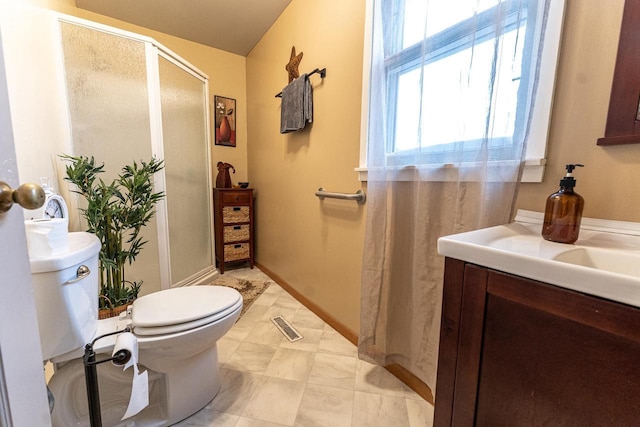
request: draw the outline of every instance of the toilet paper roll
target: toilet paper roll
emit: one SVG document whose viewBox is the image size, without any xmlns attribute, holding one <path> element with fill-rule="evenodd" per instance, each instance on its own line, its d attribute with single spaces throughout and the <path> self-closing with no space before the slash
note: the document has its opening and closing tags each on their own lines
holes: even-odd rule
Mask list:
<svg viewBox="0 0 640 427">
<path fill-rule="evenodd" d="M 51 219 L 45 219 L 29 220 L 25 221 L 28 249 L 30 258 L 43 258 L 62 254 L 68 251 L 68 220 L 60 218 L 53 218 Z"/>
<path fill-rule="evenodd" d="M 124 364 L 123 370 L 127 370 L 129 367 L 133 367 L 133 376 L 131 396 L 127 409 L 122 419 L 123 420 L 137 414 L 149 404 L 148 379 L 148 371 L 144 371 L 143 373 L 139 373 L 138 362 L 138 345 L 136 337 L 131 332 L 125 332 L 117 336 L 112 355 L 113 357 L 119 352 L 124 351 L 129 353 L 130 357 Z M 114 361 L 118 367 L 122 364 Z"/>
<path fill-rule="evenodd" d="M 130 353 L 131 357 L 125 362 L 124 366 L 124 370 L 125 370 L 132 366 L 137 365 L 138 357 L 138 345 L 136 337 L 130 332 L 124 332 L 117 335 L 117 336 L 112 353 L 112 358 L 119 352 L 123 350 Z M 116 361 L 113 361 L 113 365 L 120 366 L 123 364 Z"/>
</svg>

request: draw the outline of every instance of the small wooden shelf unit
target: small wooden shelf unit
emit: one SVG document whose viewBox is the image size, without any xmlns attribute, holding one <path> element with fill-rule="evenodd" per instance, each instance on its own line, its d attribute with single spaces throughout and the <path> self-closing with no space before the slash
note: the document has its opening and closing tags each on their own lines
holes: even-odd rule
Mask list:
<svg viewBox="0 0 640 427">
<path fill-rule="evenodd" d="M 225 263 L 248 261 L 252 269 L 254 265 L 254 216 L 253 189 L 214 189 L 214 213 L 215 247 L 216 261 L 221 274 L 224 273 Z"/>
</svg>

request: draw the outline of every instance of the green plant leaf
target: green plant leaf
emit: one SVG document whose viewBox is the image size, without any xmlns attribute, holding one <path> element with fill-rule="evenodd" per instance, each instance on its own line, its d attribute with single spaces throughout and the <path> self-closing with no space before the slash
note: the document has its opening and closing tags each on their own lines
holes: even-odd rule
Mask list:
<svg viewBox="0 0 640 427">
<path fill-rule="evenodd" d="M 93 157 L 64 155 L 60 158 L 69 163 L 66 167 L 66 180 L 75 186 L 71 191 L 83 196 L 87 203 L 86 207 L 79 210 L 87 222 L 87 231 L 95 234 L 101 242 L 101 250 L 99 255 L 100 277 L 100 308 L 107 308 L 131 302 L 138 296 L 142 282 L 125 281 L 125 265 L 133 263 L 146 243 L 139 234 L 144 226 L 155 216 L 155 205 L 165 197 L 165 192 L 154 192 L 153 175 L 164 168 L 164 161 L 153 158 L 148 162 L 141 161 L 124 166 L 116 179 L 106 184 L 98 175 L 104 172 L 104 164 L 98 165 Z"/>
</svg>

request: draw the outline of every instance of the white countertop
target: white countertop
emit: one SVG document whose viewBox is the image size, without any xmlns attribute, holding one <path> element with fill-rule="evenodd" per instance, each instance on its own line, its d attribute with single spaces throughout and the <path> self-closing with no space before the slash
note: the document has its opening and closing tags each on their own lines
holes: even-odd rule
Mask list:
<svg viewBox="0 0 640 427">
<path fill-rule="evenodd" d="M 442 255 L 592 295 L 635 306 L 640 308 L 640 224 L 627 222 L 583 218 L 579 238 L 575 244 L 565 244 L 546 241 L 541 237 L 542 213 L 520 210 L 514 223 L 443 237 L 438 240 L 438 252 Z"/>
</svg>

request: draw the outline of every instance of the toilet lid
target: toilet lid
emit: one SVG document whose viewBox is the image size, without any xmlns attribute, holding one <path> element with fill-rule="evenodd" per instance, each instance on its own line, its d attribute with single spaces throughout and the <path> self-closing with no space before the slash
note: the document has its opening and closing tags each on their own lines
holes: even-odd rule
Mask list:
<svg viewBox="0 0 640 427">
<path fill-rule="evenodd" d="M 242 298 L 239 292 L 232 288 L 221 286 L 190 286 L 165 290 L 146 295 L 135 300 L 133 304 L 132 319 L 134 327 L 157 327 L 178 325 L 210 317 L 209 322 L 228 314 L 229 309 L 241 303 Z"/>
</svg>

